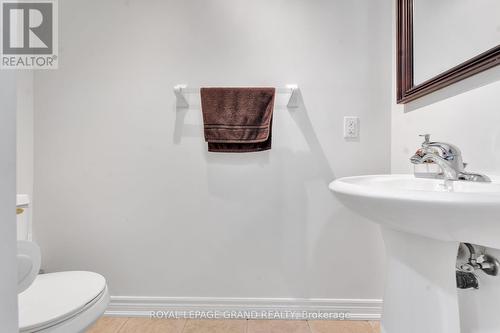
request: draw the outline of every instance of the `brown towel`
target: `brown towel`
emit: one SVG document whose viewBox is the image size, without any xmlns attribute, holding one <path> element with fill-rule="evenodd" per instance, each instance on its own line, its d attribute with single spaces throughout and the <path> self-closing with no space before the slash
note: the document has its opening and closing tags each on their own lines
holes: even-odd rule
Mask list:
<svg viewBox="0 0 500 333">
<path fill-rule="evenodd" d="M 201 88 L 201 97 L 204 126 L 205 140 L 208 144 L 208 151 L 213 152 L 253 152 L 271 149 L 272 120 L 275 94 L 275 88 Z"/>
</svg>

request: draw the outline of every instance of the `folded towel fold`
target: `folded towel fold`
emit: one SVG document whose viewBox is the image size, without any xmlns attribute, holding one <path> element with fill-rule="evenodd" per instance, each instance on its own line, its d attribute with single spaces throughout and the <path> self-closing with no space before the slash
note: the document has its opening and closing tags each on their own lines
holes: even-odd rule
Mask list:
<svg viewBox="0 0 500 333">
<path fill-rule="evenodd" d="M 201 97 L 205 139 L 208 144 L 208 150 L 212 152 L 251 152 L 267 150 L 271 148 L 272 121 L 275 95 L 275 88 L 201 88 Z"/>
</svg>

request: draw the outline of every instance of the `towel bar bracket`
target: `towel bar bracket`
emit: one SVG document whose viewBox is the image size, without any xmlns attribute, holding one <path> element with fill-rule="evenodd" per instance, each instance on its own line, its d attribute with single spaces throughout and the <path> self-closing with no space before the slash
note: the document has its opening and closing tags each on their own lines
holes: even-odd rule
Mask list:
<svg viewBox="0 0 500 333">
<path fill-rule="evenodd" d="M 199 93 L 200 89 L 198 88 L 192 88 L 185 84 L 179 84 L 174 86 L 173 90 L 176 97 L 176 108 L 189 108 L 189 103 L 186 97 L 187 94 L 195 94 Z M 297 108 L 299 105 L 299 89 L 298 85 L 294 84 L 289 84 L 284 88 L 280 88 L 276 89 L 276 94 L 290 94 L 289 99 L 287 105 L 288 108 Z"/>
<path fill-rule="evenodd" d="M 290 97 L 288 102 L 287 105 L 288 108 L 297 108 L 299 105 L 299 89 L 298 85 L 294 84 L 288 84 L 290 85 L 286 85 L 286 89 L 290 92 Z"/>
<path fill-rule="evenodd" d="M 189 103 L 186 98 L 185 93 L 187 89 L 187 85 L 181 84 L 174 86 L 174 93 L 176 97 L 176 107 L 179 108 L 187 108 L 189 107 Z"/>
</svg>

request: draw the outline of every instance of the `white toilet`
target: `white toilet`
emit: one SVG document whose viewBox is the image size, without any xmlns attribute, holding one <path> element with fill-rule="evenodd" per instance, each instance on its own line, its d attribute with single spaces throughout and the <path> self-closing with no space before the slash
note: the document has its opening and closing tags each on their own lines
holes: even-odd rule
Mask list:
<svg viewBox="0 0 500 333">
<path fill-rule="evenodd" d="M 24 195 L 17 195 L 18 229 L 18 274 L 19 332 L 56 333 L 72 333 L 83 332 L 97 320 L 104 312 L 109 302 L 109 295 L 105 278 L 97 273 L 82 271 L 74 271 L 43 274 L 38 274 L 41 261 L 40 250 L 36 244 L 31 241 L 30 204 L 28 196 Z"/>
</svg>

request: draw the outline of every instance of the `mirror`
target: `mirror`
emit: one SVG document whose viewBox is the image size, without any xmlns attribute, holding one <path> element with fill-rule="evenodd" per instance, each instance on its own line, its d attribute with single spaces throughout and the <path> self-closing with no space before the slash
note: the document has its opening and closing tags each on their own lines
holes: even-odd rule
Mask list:
<svg viewBox="0 0 500 333">
<path fill-rule="evenodd" d="M 398 0 L 397 42 L 398 54 L 397 93 L 398 103 L 406 103 L 442 88 L 500 63 L 500 0 Z"/>
<path fill-rule="evenodd" d="M 414 0 L 413 11 L 414 59 L 414 83 L 418 85 L 445 71 L 462 63 L 475 56 L 500 44 L 500 0 Z"/>
</svg>

